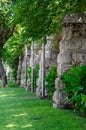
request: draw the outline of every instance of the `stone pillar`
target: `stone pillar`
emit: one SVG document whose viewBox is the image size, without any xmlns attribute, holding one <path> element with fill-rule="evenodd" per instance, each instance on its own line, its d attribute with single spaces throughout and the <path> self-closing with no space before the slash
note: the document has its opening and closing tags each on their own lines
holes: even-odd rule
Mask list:
<svg viewBox="0 0 86 130">
<path fill-rule="evenodd" d="M 25 73 L 25 66 L 24 62 L 25 64 L 24 60 L 25 62 L 24 58 L 24 54 L 23 56 L 22 64 L 21 75 L 21 86 L 24 87 L 25 87 L 25 80 L 26 82 Z"/>
<path fill-rule="evenodd" d="M 22 62 L 21 66 L 22 64 L 21 75 L 21 86 L 25 88 L 27 90 L 28 89 L 28 85 L 27 72 L 27 66 L 29 65 L 30 59 L 30 53 L 28 49 L 27 50 L 27 45 L 25 45 L 24 50 L 24 54 L 22 60 Z"/>
<path fill-rule="evenodd" d="M 24 53 L 23 57 L 22 64 L 21 77 L 21 85 L 22 87 L 26 88 L 26 66 L 27 62 L 26 64 L 27 60 L 27 46 L 25 44 L 24 49 Z"/>
<path fill-rule="evenodd" d="M 26 73 L 27 81 L 27 85 L 26 89 L 30 91 L 31 89 L 31 80 L 32 79 L 28 78 L 28 73 Z M 30 68 L 30 63 L 31 51 L 29 50 L 27 50 L 27 70 L 29 66 Z"/>
<path fill-rule="evenodd" d="M 67 70 L 73 65 L 80 64 L 86 64 L 86 14 L 69 14 L 64 17 L 62 22 L 63 26 L 63 32 L 62 39 L 59 44 L 60 46 L 60 52 L 57 58 L 58 67 L 57 74 L 58 72 L 58 77 L 55 82 L 55 86 L 56 90 L 53 97 L 53 102 L 54 100 L 53 106 L 56 108 L 64 108 L 66 103 L 65 101 L 64 103 L 64 99 L 65 95 L 62 93 L 57 92 L 63 87 L 62 82 L 60 78 L 61 74 Z"/>
<path fill-rule="evenodd" d="M 47 39 L 47 44 L 45 46 L 45 66 L 43 69 L 43 45 L 42 47 L 42 51 L 39 53 L 40 57 L 40 64 L 39 77 L 37 81 L 37 85 L 36 94 L 37 96 L 43 98 L 43 86 L 44 74 L 43 76 L 44 72 L 42 71 L 45 71 L 45 77 L 47 73 L 51 67 L 52 66 L 58 64 L 56 63 L 57 53 L 52 50 L 51 43 L 51 37 L 47 37 L 47 38 L 46 41 Z M 48 96 L 47 91 L 47 89 L 45 89 L 45 97 Z"/>
<path fill-rule="evenodd" d="M 17 82 L 16 80 L 17 84 L 19 84 L 20 86 L 21 82 L 21 75 L 22 63 L 22 56 L 19 56 L 19 62 L 17 74 Z"/>
<path fill-rule="evenodd" d="M 8 66 L 4 69 L 6 70 L 7 80 L 10 80 L 11 82 L 12 73 L 11 75 L 12 71 L 11 67 Z"/>
<path fill-rule="evenodd" d="M 34 88 L 33 84 L 34 78 L 34 42 L 32 42 L 31 51 L 31 92 L 34 92 Z"/>
<path fill-rule="evenodd" d="M 45 84 L 45 44 L 43 42 L 42 47 L 42 58 L 41 71 L 41 79 L 42 77 L 41 86 L 42 93 L 41 98 L 45 98 L 45 86 L 44 88 Z"/>
<path fill-rule="evenodd" d="M 41 89 L 42 81 L 42 56 L 43 58 L 42 54 L 42 50 L 40 51 L 39 52 L 40 58 L 38 59 L 40 59 L 39 63 L 40 67 L 39 72 L 39 77 L 37 81 L 36 96 L 37 94 L 38 97 L 42 97 L 42 87 Z"/>
<path fill-rule="evenodd" d="M 38 49 L 38 44 L 36 42 L 32 42 L 31 49 L 31 55 L 30 60 L 31 74 L 31 92 L 34 92 L 35 91 L 35 87 L 33 85 L 34 80 L 35 68 L 36 65 L 39 64 L 39 60 Z"/>
</svg>

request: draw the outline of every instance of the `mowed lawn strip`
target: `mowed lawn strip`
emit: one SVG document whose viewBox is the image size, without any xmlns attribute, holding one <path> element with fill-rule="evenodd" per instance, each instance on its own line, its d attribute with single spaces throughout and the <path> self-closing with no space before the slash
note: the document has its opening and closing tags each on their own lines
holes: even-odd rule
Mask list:
<svg viewBox="0 0 86 130">
<path fill-rule="evenodd" d="M 6 88 L 0 88 L 0 130 L 86 130 L 86 118 L 81 117 L 74 113 L 73 111 L 69 110 L 54 109 L 52 106 L 52 101 L 48 100 L 42 100 L 36 97 L 36 95 L 30 92 L 25 91 L 25 89 L 20 87 L 10 87 Z"/>
</svg>

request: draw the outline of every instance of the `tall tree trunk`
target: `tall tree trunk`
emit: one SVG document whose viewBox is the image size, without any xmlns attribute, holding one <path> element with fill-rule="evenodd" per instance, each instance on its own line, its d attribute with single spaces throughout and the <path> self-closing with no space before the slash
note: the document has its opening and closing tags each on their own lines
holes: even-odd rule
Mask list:
<svg viewBox="0 0 86 130">
<path fill-rule="evenodd" d="M 7 80 L 6 73 L 3 66 L 2 61 L 2 56 L 0 52 L 0 74 L 2 81 L 3 87 L 6 87 L 7 83 Z"/>
</svg>

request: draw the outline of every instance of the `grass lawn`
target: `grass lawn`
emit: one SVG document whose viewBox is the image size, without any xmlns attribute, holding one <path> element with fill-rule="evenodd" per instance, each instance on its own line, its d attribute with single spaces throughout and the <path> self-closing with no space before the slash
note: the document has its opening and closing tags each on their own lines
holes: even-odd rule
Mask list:
<svg viewBox="0 0 86 130">
<path fill-rule="evenodd" d="M 86 130 L 86 118 L 81 117 L 69 110 L 65 110 L 55 109 L 52 107 L 52 101 L 46 100 L 42 100 L 36 97 L 35 94 L 29 93 L 31 92 L 26 92 L 24 88 L 18 87 L 10 87 L 6 88 L 0 88 L 0 130 Z"/>
</svg>

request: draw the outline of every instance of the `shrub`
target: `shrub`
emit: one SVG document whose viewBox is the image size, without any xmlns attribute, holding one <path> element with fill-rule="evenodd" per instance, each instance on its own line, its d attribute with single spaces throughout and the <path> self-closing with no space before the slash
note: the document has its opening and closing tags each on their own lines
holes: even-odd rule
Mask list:
<svg viewBox="0 0 86 130">
<path fill-rule="evenodd" d="M 56 66 L 52 66 L 48 73 L 47 74 L 45 79 L 46 83 L 45 88 L 49 89 L 48 90 L 48 94 L 50 99 L 52 97 L 55 90 L 55 80 L 57 76 L 57 67 Z"/>
<path fill-rule="evenodd" d="M 16 81 L 17 77 L 17 70 L 13 69 L 13 71 L 8 73 L 7 78 L 8 76 L 9 81 L 10 79 L 10 77 Z"/>
<path fill-rule="evenodd" d="M 39 67 L 40 69 L 39 64 L 36 64 L 34 68 L 34 73 L 33 78 L 34 76 L 33 83 L 34 88 L 36 88 L 37 85 L 36 84 L 39 74 Z M 27 77 L 29 80 L 30 83 L 31 81 L 31 67 L 28 67 L 27 70 Z"/>
<path fill-rule="evenodd" d="M 72 103 L 74 104 L 76 110 L 78 110 L 82 112 L 82 113 L 86 113 L 86 66 L 85 65 L 81 66 L 73 66 L 67 71 L 62 74 L 61 78 L 64 85 L 64 88 L 61 90 L 66 93 L 66 99 Z"/>
<path fill-rule="evenodd" d="M 0 78 L 0 89 L 2 86 L 2 80 Z"/>
<path fill-rule="evenodd" d="M 31 67 L 27 67 L 27 78 L 31 80 Z"/>
<path fill-rule="evenodd" d="M 7 84 L 8 87 L 14 87 L 12 88 L 16 87 L 14 88 L 19 87 L 21 87 L 19 85 L 14 82 L 10 81 L 8 81 Z"/>
<path fill-rule="evenodd" d="M 34 77 L 33 84 L 35 89 L 37 87 L 36 83 L 39 76 L 39 71 L 40 67 L 39 64 L 36 64 L 34 68 Z"/>
</svg>

